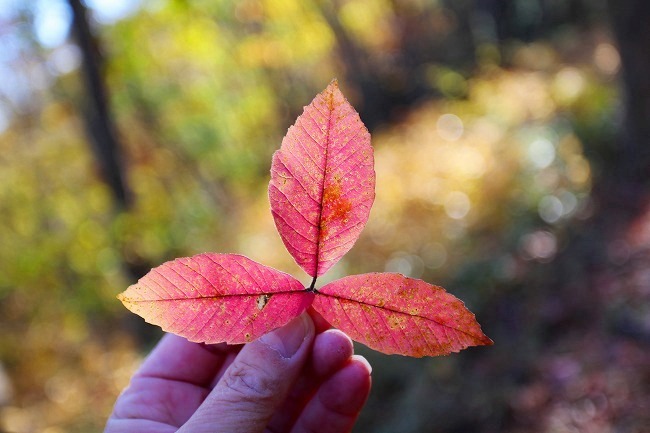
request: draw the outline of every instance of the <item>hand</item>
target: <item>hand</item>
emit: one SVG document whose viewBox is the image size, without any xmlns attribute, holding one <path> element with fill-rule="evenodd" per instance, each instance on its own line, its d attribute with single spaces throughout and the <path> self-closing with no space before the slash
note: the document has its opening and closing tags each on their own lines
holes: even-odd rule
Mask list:
<svg viewBox="0 0 650 433">
<path fill-rule="evenodd" d="M 163 338 L 134 375 L 129 386 L 119 397 L 104 433 L 132 432 L 155 433 L 276 432 L 345 432 L 350 431 L 371 389 L 370 366 L 364 358 L 353 354 L 352 342 L 342 331 L 331 329 L 316 335 L 314 321 L 306 312 L 283 327 L 275 330 L 244 346 L 212 345 L 201 345 L 170 334 Z"/>
</svg>

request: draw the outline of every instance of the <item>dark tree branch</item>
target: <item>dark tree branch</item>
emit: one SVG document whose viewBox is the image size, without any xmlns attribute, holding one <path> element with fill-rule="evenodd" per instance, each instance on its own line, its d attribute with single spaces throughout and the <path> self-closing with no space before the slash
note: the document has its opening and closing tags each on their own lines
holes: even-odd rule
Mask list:
<svg viewBox="0 0 650 433">
<path fill-rule="evenodd" d="M 122 208 L 128 207 L 129 198 L 120 158 L 120 149 L 117 137 L 117 132 L 112 119 L 108 101 L 108 94 L 102 78 L 101 57 L 96 41 L 92 35 L 88 21 L 87 10 L 80 0 L 68 0 L 73 12 L 73 30 L 78 45 L 82 53 L 82 71 L 87 97 L 84 103 L 83 114 L 92 149 L 104 178 L 113 193 L 117 205 Z"/>
</svg>

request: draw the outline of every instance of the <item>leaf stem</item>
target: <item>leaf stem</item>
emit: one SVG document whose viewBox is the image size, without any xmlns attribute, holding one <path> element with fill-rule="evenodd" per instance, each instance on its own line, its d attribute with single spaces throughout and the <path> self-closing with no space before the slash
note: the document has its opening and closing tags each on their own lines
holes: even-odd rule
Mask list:
<svg viewBox="0 0 650 433">
<path fill-rule="evenodd" d="M 309 292 L 311 292 L 316 293 L 317 291 L 315 288 L 316 280 L 317 282 L 317 278 L 318 277 L 314 276 L 310 285 L 306 290 Z"/>
</svg>

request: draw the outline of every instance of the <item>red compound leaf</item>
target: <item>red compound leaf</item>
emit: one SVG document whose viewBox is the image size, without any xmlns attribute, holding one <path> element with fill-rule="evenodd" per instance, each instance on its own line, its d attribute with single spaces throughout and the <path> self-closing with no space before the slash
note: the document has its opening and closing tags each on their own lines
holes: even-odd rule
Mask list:
<svg viewBox="0 0 650 433">
<path fill-rule="evenodd" d="M 273 155 L 269 192 L 272 214 L 284 244 L 297 262 L 313 279 L 311 287 L 306 289 L 293 277 L 239 255 L 207 253 L 168 262 L 152 270 L 118 297 L 128 309 L 165 330 L 197 342 L 238 344 L 249 342 L 270 331 L 287 323 L 311 305 L 323 317 L 313 313 L 320 331 L 328 326 L 328 322 L 349 334 L 353 339 L 381 352 L 419 357 L 449 354 L 471 346 L 492 344 L 463 303 L 440 287 L 398 274 L 376 273 L 345 277 L 316 290 L 316 279 L 330 268 L 354 245 L 367 221 L 374 198 L 375 178 L 373 154 L 369 134 L 356 112 L 339 90 L 334 80 L 304 111 L 284 137 L 281 148 Z"/>
</svg>

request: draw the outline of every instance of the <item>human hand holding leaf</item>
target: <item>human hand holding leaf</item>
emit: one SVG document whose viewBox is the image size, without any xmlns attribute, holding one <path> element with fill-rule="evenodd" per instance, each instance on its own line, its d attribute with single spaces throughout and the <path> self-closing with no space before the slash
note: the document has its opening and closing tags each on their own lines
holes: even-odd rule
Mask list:
<svg viewBox="0 0 650 433">
<path fill-rule="evenodd" d="M 118 297 L 126 307 L 152 324 L 196 342 L 235 344 L 249 342 L 271 330 L 287 323 L 311 305 L 330 323 L 350 335 L 353 339 L 379 351 L 419 357 L 448 354 L 472 346 L 492 344 L 463 303 L 440 287 L 395 273 L 374 273 L 345 277 L 318 289 L 315 282 L 354 245 L 367 221 L 374 198 L 375 180 L 373 153 L 368 132 L 356 112 L 333 81 L 303 112 L 289 129 L 280 148 L 273 156 L 269 192 L 272 214 L 285 246 L 296 261 L 313 279 L 310 287 L 304 288 L 298 280 L 287 274 L 260 264 L 240 255 L 207 253 L 171 261 L 153 269 Z"/>
</svg>

